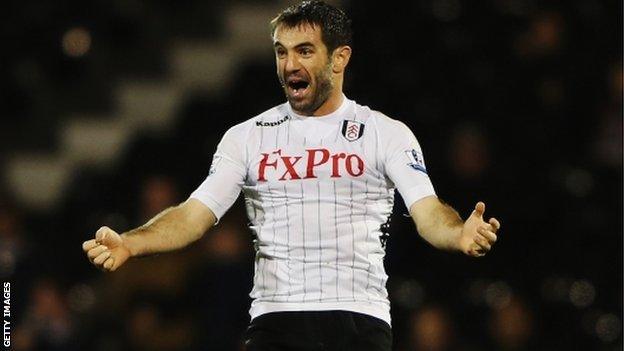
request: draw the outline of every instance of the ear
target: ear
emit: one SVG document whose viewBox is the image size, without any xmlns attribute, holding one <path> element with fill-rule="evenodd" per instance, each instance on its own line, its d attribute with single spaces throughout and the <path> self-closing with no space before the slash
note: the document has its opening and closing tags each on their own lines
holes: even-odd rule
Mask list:
<svg viewBox="0 0 624 351">
<path fill-rule="evenodd" d="M 351 47 L 347 46 L 340 46 L 333 51 L 332 58 L 332 69 L 334 73 L 343 73 L 349 61 L 352 51 Z"/>
</svg>

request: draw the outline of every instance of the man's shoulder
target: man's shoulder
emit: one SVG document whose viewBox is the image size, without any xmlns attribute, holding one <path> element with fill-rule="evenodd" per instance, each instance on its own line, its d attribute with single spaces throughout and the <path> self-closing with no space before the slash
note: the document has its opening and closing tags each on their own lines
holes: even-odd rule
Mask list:
<svg viewBox="0 0 624 351">
<path fill-rule="evenodd" d="M 273 107 L 253 117 L 247 121 L 251 124 L 256 127 L 271 127 L 278 126 L 290 119 L 288 112 L 287 105 L 288 104 L 284 103 Z"/>
<path fill-rule="evenodd" d="M 371 108 L 367 106 L 357 104 L 358 108 L 362 110 L 367 110 L 368 112 L 369 119 L 381 133 L 385 133 L 402 132 L 409 128 L 405 123 L 397 119 L 391 117 L 380 111 Z"/>
<path fill-rule="evenodd" d="M 231 127 L 225 134 L 247 135 L 254 127 L 270 127 L 282 124 L 290 118 L 287 112 L 286 104 L 280 104 L 269 109 L 259 114 L 237 124 Z"/>
</svg>

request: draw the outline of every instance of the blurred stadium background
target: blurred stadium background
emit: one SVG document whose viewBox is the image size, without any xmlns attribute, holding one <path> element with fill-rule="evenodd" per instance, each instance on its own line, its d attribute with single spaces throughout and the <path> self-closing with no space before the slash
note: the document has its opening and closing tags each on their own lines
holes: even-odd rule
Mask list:
<svg viewBox="0 0 624 351">
<path fill-rule="evenodd" d="M 212 153 L 226 128 L 284 101 L 276 78 L 267 22 L 290 1 L 266 0 L 166 0 L 60 1 L 10 0 L 3 4 L 0 98 L 0 276 L 11 283 L 12 323 L 12 350 L 238 350 L 239 336 L 247 323 L 253 256 L 244 211 L 239 201 L 218 227 L 192 247 L 177 253 L 136 260 L 114 274 L 105 275 L 90 267 L 79 246 L 105 223 L 120 232 L 140 224 L 162 209 L 184 200 L 207 174 Z M 334 2 L 353 16 L 355 33 L 354 56 L 347 72 L 346 95 L 406 122 L 419 138 L 438 194 L 466 216 L 478 199 L 487 202 L 486 214 L 499 217 L 504 225 L 497 248 L 484 259 L 476 260 L 436 251 L 419 239 L 401 201 L 397 201 L 387 258 L 396 350 L 622 350 L 622 2 L 614 0 L 539 1 L 535 0 L 422 0 L 384 3 L 352 0 Z"/>
</svg>

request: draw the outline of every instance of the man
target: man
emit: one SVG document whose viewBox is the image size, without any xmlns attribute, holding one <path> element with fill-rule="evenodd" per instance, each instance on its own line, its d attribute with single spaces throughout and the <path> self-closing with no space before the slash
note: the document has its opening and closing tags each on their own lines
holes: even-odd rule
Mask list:
<svg viewBox="0 0 624 351">
<path fill-rule="evenodd" d="M 385 284 L 387 278 L 383 266 L 385 231 L 393 206 L 395 187 L 399 190 L 422 237 L 438 249 L 460 251 L 471 256 L 483 256 L 494 244 L 500 224 L 496 219 L 483 220 L 485 205 L 480 201 L 465 223 L 454 210 L 437 198 L 426 171 L 421 149 L 414 135 L 404 124 L 346 98 L 342 91 L 344 73 L 351 55 L 351 23 L 343 12 L 320 1 L 306 1 L 285 10 L 271 22 L 278 76 L 288 101 L 229 129 L 218 146 L 207 178 L 185 203 L 164 211 L 142 226 L 120 235 L 106 227 L 99 228 L 94 239 L 84 242 L 83 247 L 92 263 L 107 271 L 114 271 L 132 257 L 179 249 L 200 238 L 227 211 L 242 190 L 244 194 L 256 251 L 254 286 L 250 294 L 253 299 L 250 311 L 252 320 L 245 337 L 247 350 L 390 350 L 392 343 L 389 306 Z"/>
</svg>

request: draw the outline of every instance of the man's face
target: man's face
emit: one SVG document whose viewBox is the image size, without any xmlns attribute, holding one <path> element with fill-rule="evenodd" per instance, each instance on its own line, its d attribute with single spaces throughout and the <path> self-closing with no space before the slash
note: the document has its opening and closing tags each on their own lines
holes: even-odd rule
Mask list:
<svg viewBox="0 0 624 351">
<path fill-rule="evenodd" d="M 291 28 L 281 25 L 277 27 L 273 37 L 278 76 L 287 98 L 292 107 L 296 112 L 306 115 L 312 115 L 328 98 L 333 88 L 332 71 L 327 49 L 321 38 L 321 29 L 317 26 L 303 24 Z"/>
</svg>

